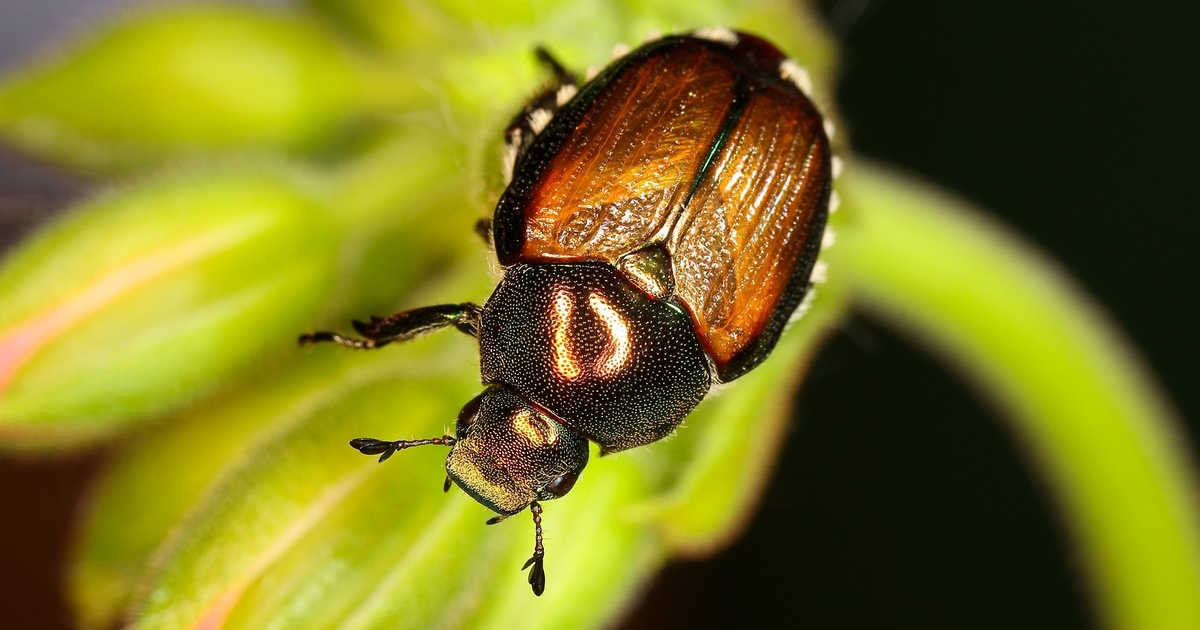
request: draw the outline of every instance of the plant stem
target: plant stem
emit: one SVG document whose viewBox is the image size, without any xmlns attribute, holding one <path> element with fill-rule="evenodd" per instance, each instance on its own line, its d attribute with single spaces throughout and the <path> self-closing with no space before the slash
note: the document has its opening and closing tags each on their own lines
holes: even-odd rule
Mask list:
<svg viewBox="0 0 1200 630">
<path fill-rule="evenodd" d="M 1000 228 L 964 209 L 963 205 L 870 165 L 857 164 L 840 185 L 849 217 L 831 265 L 842 274 L 853 299 L 920 338 L 970 378 L 1007 413 L 1055 496 L 1061 513 L 1087 567 L 1099 618 L 1112 628 L 1200 628 L 1200 553 L 1195 468 L 1176 426 L 1178 419 L 1113 328 L 1051 264 Z"/>
</svg>

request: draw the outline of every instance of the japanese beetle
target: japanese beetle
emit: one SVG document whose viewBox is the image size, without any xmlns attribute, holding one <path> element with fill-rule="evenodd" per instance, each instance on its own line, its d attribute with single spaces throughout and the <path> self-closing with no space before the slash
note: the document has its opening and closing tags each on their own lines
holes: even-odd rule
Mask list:
<svg viewBox="0 0 1200 630">
<path fill-rule="evenodd" d="M 505 165 L 508 182 L 491 219 L 477 227 L 496 252 L 505 274 L 487 303 L 430 306 L 353 324 L 361 339 L 322 331 L 301 336 L 301 342 L 332 341 L 352 348 L 372 349 L 451 326 L 479 340 L 483 392 L 463 407 L 453 436 L 411 441 L 353 439 L 351 446 L 382 461 L 400 449 L 429 444 L 448 445 L 446 490 L 452 482 L 503 519 L 530 507 L 537 537 L 528 580 L 537 595 L 545 588 L 540 502 L 567 495 L 587 463 L 591 440 L 607 454 L 651 443 L 671 433 L 715 384 L 734 380 L 765 360 L 807 292 L 821 246 L 835 168 L 823 119 L 805 92 L 811 90 L 803 70 L 762 38 L 712 27 L 650 42 L 618 59 L 584 85 L 542 50 L 539 55 L 555 73 L 552 86 L 531 101 L 508 126 Z"/>
</svg>

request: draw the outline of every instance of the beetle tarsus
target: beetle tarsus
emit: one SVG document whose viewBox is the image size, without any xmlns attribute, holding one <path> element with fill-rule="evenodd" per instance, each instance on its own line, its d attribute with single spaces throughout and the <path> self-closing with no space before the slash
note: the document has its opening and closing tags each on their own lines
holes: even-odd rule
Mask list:
<svg viewBox="0 0 1200 630">
<path fill-rule="evenodd" d="M 492 237 L 493 226 L 492 219 L 488 217 L 478 219 L 474 227 L 474 231 L 484 242 L 488 247 L 492 247 L 493 244 Z"/>
<path fill-rule="evenodd" d="M 406 440 L 386 441 L 373 438 L 357 438 L 350 441 L 350 445 L 364 455 L 380 455 L 378 462 L 382 463 L 392 456 L 397 451 L 417 446 L 430 445 L 436 445 L 453 446 L 457 440 L 453 436 L 445 435 L 440 438 L 435 438 L 416 440 Z"/>
<path fill-rule="evenodd" d="M 528 580 L 533 592 L 537 596 L 541 596 L 545 588 L 545 574 L 542 557 L 534 556 L 529 559 L 522 568 L 523 570 L 531 565 Z"/>
<path fill-rule="evenodd" d="M 543 594 L 545 587 L 545 573 L 543 563 L 544 557 L 543 536 L 541 522 L 542 507 L 535 501 L 529 504 L 535 527 L 535 549 L 532 557 L 522 566 L 522 570 L 530 569 L 528 579 L 534 593 L 537 597 Z"/>
<path fill-rule="evenodd" d="M 538 61 L 547 67 L 554 75 L 556 80 L 560 85 L 565 84 L 575 84 L 577 81 L 575 75 L 568 70 L 544 47 L 540 45 L 535 48 L 535 55 Z"/>
</svg>

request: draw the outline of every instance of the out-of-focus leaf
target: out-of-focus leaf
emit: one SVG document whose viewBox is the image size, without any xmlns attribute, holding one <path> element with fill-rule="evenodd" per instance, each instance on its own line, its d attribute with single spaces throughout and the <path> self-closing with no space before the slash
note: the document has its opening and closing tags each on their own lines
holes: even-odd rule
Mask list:
<svg viewBox="0 0 1200 630">
<path fill-rule="evenodd" d="M 427 364 L 422 366 L 425 377 L 385 379 L 349 384 L 332 400 L 309 411 L 303 423 L 273 440 L 259 441 L 257 453 L 231 474 L 203 511 L 185 527 L 140 615 L 136 628 L 230 627 L 229 621 L 284 615 L 289 606 L 316 605 L 316 609 L 342 618 L 350 612 L 346 590 L 372 572 L 386 570 L 385 557 L 410 548 L 423 524 L 439 511 L 432 499 L 444 500 L 440 495 L 442 449 L 423 449 L 404 454 L 397 467 L 381 468 L 344 445 L 348 436 L 423 434 L 433 423 L 452 424 L 454 402 L 468 399 L 478 387 L 453 369 L 440 374 Z M 289 566 L 314 566 L 324 574 L 303 580 Z M 361 509 L 382 509 L 381 517 L 366 518 Z M 384 538 L 389 532 L 397 532 L 400 540 Z M 406 497 L 410 499 L 401 510 L 396 502 Z M 349 551 L 337 553 L 344 544 Z"/>
<path fill-rule="evenodd" d="M 307 0 L 307 4 L 355 36 L 379 48 L 390 51 L 426 51 L 437 50 L 445 41 L 453 41 L 457 29 L 437 7 L 436 3 L 416 2 L 396 2 L 389 0 Z"/>
<path fill-rule="evenodd" d="M 341 227 L 297 178 L 274 169 L 253 168 L 153 179 L 84 206 L 21 245 L 0 267 L 0 440 L 9 445 L 58 447 L 114 432 L 126 424 L 192 400 L 274 352 L 291 345 L 297 331 L 314 317 L 334 284 Z"/>
<path fill-rule="evenodd" d="M 315 23 L 282 13 L 268 13 L 243 7 L 211 7 L 162 10 L 131 18 L 62 55 L 0 82 L 0 133 L 8 141 L 38 155 L 81 166 L 106 170 L 143 164 L 163 157 L 209 150 L 259 148 L 295 151 L 311 149 L 327 142 L 351 118 L 367 109 L 411 104 L 424 94 L 399 75 L 384 73 L 381 67 L 349 52 Z"/>
<path fill-rule="evenodd" d="M 823 94 L 832 77 L 834 44 L 804 4 L 782 0 L 755 0 L 714 2 L 625 0 L 616 3 L 603 0 L 531 2 L 514 0 L 480 3 L 466 1 L 397 3 L 386 0 L 308 0 L 318 11 L 377 45 L 395 52 L 398 56 L 422 58 L 424 76 L 433 79 L 448 98 L 460 123 L 495 125 L 513 115 L 516 105 L 545 81 L 545 70 L 534 61 L 533 48 L 542 44 L 569 67 L 582 74 L 587 67 L 606 63 L 616 43 L 636 45 L 652 34 L 677 33 L 714 25 L 734 27 L 761 34 L 778 44 L 807 68 Z M 495 150 L 495 142 L 485 148 Z"/>
<path fill-rule="evenodd" d="M 410 375 L 430 365 L 426 349 L 434 344 L 423 344 L 406 353 L 303 353 L 292 369 L 183 415 L 135 443 L 102 474 L 89 507 L 71 566 L 71 599 L 78 616 L 89 627 L 113 627 L 146 569 L 147 558 L 221 474 L 240 460 L 257 458 L 263 432 L 281 431 L 308 418 L 312 410 L 353 393 L 359 383 L 371 383 Z M 344 447 L 345 438 L 329 444 L 330 451 Z M 469 363 L 468 356 L 450 355 L 461 364 Z"/>
<path fill-rule="evenodd" d="M 487 246 L 473 233 L 475 224 L 485 213 L 471 197 L 462 144 L 447 140 L 445 130 L 437 124 L 425 127 L 411 122 L 403 133 L 396 133 L 378 146 L 331 173 L 330 200 L 349 232 L 345 249 L 353 254 L 347 282 L 332 299 L 341 311 L 360 317 L 365 313 L 386 315 L 408 288 L 454 265 L 453 261 L 465 256 L 482 262 Z"/>
</svg>

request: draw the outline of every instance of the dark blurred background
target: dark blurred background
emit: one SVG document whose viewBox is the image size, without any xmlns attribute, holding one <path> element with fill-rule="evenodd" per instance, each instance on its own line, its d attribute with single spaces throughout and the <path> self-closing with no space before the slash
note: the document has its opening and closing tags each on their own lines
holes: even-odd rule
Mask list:
<svg viewBox="0 0 1200 630">
<path fill-rule="evenodd" d="M 1200 93 L 1195 86 L 1200 55 L 1200 9 L 1194 2 L 1158 0 L 1120 6 L 1078 1 L 977 3 L 958 0 L 829 0 L 818 3 L 845 47 L 839 102 L 857 151 L 925 178 L 979 204 L 1057 260 L 1125 332 L 1189 423 L 1186 435 L 1196 450 L 1200 397 L 1196 382 L 1198 283 L 1193 279 L 1200 196 Z M 798 399 L 797 417 L 763 506 L 740 542 L 710 561 L 672 564 L 626 621 L 626 628 L 765 626 L 820 628 L 1096 628 L 1078 561 L 1033 465 L 1025 461 L 1002 418 L 941 365 L 867 316 L 846 323 L 816 361 Z M 58 591 L 64 550 L 76 505 L 103 453 L 64 461 L 0 460 L 0 626 L 23 628 L 68 628 L 71 622 Z M 0 0 L 0 67 L 10 67 L 134 0 Z M 86 193 L 90 185 L 0 149 L 0 249 L 9 246 L 70 201 Z"/>
</svg>

